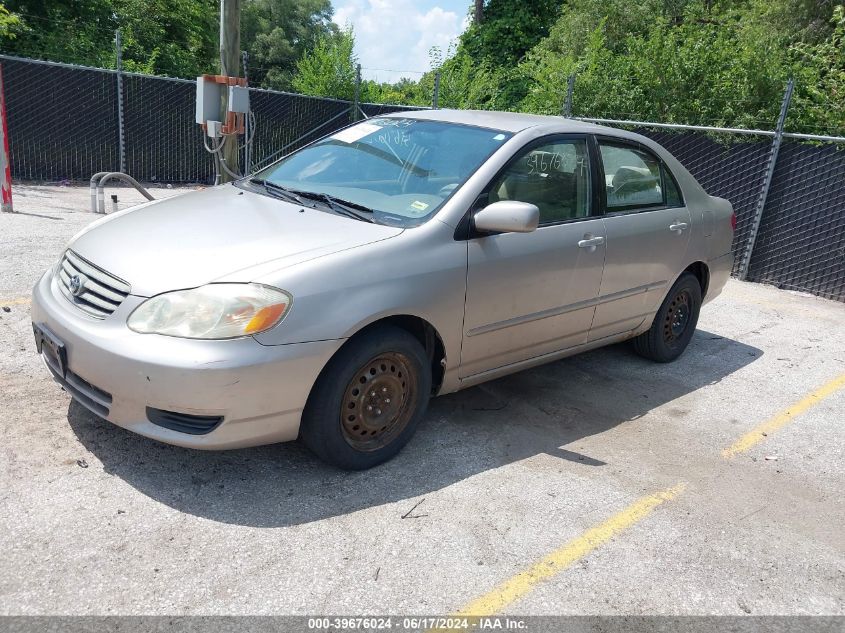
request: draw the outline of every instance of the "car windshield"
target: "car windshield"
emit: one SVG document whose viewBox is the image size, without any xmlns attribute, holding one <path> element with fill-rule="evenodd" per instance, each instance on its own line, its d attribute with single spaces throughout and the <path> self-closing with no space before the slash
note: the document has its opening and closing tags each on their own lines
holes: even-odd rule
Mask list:
<svg viewBox="0 0 845 633">
<path fill-rule="evenodd" d="M 311 193 L 332 197 L 327 206 L 337 208 L 345 203 L 352 203 L 359 216 L 370 209 L 373 213 L 367 217 L 379 223 L 407 227 L 419 225 L 434 215 L 449 197 L 510 135 L 497 130 L 441 122 L 416 120 L 408 118 L 373 118 L 340 131 L 298 151 L 256 174 L 254 179 L 263 180 L 269 187 L 280 186 L 300 194 Z"/>
</svg>

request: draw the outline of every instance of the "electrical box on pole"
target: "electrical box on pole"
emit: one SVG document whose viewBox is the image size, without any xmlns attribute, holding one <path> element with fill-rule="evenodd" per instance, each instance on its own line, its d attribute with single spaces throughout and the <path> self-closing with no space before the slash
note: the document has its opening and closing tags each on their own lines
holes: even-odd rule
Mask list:
<svg viewBox="0 0 845 633">
<path fill-rule="evenodd" d="M 246 147 L 250 146 L 252 131 L 246 136 L 246 120 L 250 115 L 249 93 L 245 78 L 207 74 L 198 77 L 196 84 L 196 121 L 202 128 L 205 134 L 204 142 L 206 150 L 213 154 L 216 176 L 214 184 L 240 178 L 236 150 L 234 161 L 231 156 L 231 148 L 239 149 L 239 135 L 244 135 Z"/>
<path fill-rule="evenodd" d="M 228 95 L 227 108 L 229 113 L 244 114 L 248 114 L 250 109 L 249 100 L 249 89 L 245 85 L 245 80 L 243 85 L 230 85 L 228 89 Z"/>
<path fill-rule="evenodd" d="M 244 78 L 205 74 L 197 78 L 196 107 L 196 122 L 206 129 L 209 121 L 215 121 L 220 123 L 221 134 L 244 134 L 244 116 L 249 113 L 249 95 Z M 225 93 L 228 97 L 226 112 L 223 112 L 223 102 L 222 98 Z"/>
</svg>

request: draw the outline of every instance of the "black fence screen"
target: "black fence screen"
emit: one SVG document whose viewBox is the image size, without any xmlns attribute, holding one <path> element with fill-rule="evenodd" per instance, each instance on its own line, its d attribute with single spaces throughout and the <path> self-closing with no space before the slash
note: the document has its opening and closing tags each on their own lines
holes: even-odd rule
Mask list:
<svg viewBox="0 0 845 633">
<path fill-rule="evenodd" d="M 757 203 L 764 179 L 766 167 L 771 147 L 771 139 L 749 140 L 723 139 L 702 133 L 692 132 L 671 132 L 640 127 L 636 131 L 654 140 L 671 152 L 690 172 L 709 194 L 730 200 L 737 216 L 737 227 L 734 238 L 734 251 L 735 255 L 734 272 L 738 271 L 743 245 L 747 243 Z"/>
<path fill-rule="evenodd" d="M 106 71 L 66 67 L 1 58 L 13 179 L 46 181 L 87 180 L 94 172 L 119 169 L 118 116 L 116 74 Z"/>
<path fill-rule="evenodd" d="M 95 172 L 120 170 L 120 122 L 118 112 L 118 72 L 111 70 L 92 69 L 16 58 L 0 55 L 8 110 L 13 179 L 38 181 L 87 181 Z M 203 146 L 203 133 L 195 121 L 196 86 L 194 81 L 121 73 L 125 170 L 141 182 L 212 183 L 215 169 L 211 157 Z M 252 153 L 253 167 L 258 168 L 287 153 L 349 124 L 355 111 L 352 102 L 251 88 L 250 99 L 255 121 Z M 358 118 L 408 109 L 404 107 L 361 103 Z"/>
<path fill-rule="evenodd" d="M 751 257 L 748 280 L 773 284 L 786 289 L 805 291 L 827 298 L 845 302 L 845 144 L 811 144 L 785 141 L 780 150 L 760 229 Z"/>
<path fill-rule="evenodd" d="M 117 72 L 27 60 L 0 55 L 7 108 L 12 171 L 14 179 L 47 182 L 86 181 L 97 171 L 121 170 Z M 845 143 L 785 141 L 781 148 L 749 266 L 748 278 L 845 302 Z M 201 129 L 195 122 L 195 82 L 123 73 L 122 78 L 124 151 L 126 171 L 142 182 L 211 183 L 215 172 L 210 154 L 204 149 Z M 709 193 L 732 201 L 738 221 L 734 244 L 736 272 L 749 241 L 771 153 L 772 138 L 697 131 L 669 131 L 643 124 L 635 130 L 659 142 L 680 160 Z M 305 144 L 346 126 L 350 120 L 412 108 L 364 103 L 357 108 L 350 102 L 251 88 L 250 97 L 256 125 L 252 153 L 253 168 L 259 168 Z"/>
<path fill-rule="evenodd" d="M 751 256 L 747 279 L 771 284 L 786 289 L 803 291 L 845 302 L 845 143 L 798 142 L 785 140 L 781 146 L 758 233 Z M 738 270 L 744 250 L 748 247 L 752 223 L 763 186 L 772 144 L 772 138 L 740 137 L 689 131 L 677 132 L 642 127 L 636 131 L 658 142 L 675 156 L 710 194 L 729 199 L 737 215 L 737 228 L 733 244 L 735 256 L 734 272 Z"/>
<path fill-rule="evenodd" d="M 214 176 L 213 165 L 209 155 L 202 146 L 203 136 L 201 128 L 195 122 L 196 85 L 191 81 L 170 80 L 126 74 L 123 78 L 123 95 L 126 171 L 141 182 L 211 182 Z"/>
</svg>

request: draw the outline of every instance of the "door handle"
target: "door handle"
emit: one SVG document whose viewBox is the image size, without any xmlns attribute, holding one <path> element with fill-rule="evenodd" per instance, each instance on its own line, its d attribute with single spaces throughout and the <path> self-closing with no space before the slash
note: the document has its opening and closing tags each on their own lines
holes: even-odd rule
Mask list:
<svg viewBox="0 0 845 633">
<path fill-rule="evenodd" d="M 679 234 L 684 230 L 688 228 L 688 223 L 684 222 L 675 222 L 669 226 L 670 231 L 676 232 Z"/>
<path fill-rule="evenodd" d="M 578 241 L 578 248 L 588 248 L 594 250 L 596 246 L 604 244 L 605 238 L 600 236 L 594 237 L 589 237 L 585 235 L 585 239 Z"/>
</svg>

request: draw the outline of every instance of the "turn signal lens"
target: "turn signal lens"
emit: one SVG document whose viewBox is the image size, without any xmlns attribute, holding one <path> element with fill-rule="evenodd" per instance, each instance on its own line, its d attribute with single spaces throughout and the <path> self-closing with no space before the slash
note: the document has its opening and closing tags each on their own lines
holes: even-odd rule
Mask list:
<svg viewBox="0 0 845 633">
<path fill-rule="evenodd" d="M 278 322 L 288 308 L 289 303 L 280 303 L 265 307 L 260 310 L 250 319 L 245 328 L 246 333 L 251 334 L 260 332 L 270 328 Z"/>
<path fill-rule="evenodd" d="M 257 284 L 211 284 L 199 288 L 162 294 L 145 301 L 131 314 L 127 322 L 128 328 L 140 333 L 154 333 L 185 338 L 208 339 L 224 339 L 252 335 L 268 330 L 280 322 L 288 312 L 292 303 L 292 296 L 281 290 Z"/>
<path fill-rule="evenodd" d="M 730 220 L 731 227 L 732 231 L 736 232 L 737 221 L 737 217 L 735 212 L 732 212 L 732 214 Z"/>
</svg>

